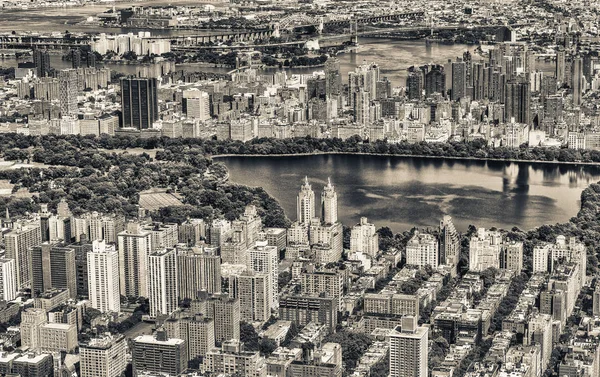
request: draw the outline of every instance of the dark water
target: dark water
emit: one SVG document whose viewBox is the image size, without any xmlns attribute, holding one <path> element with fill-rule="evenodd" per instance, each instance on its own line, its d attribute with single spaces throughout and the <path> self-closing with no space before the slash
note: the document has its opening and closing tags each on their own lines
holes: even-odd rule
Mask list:
<svg viewBox="0 0 600 377">
<path fill-rule="evenodd" d="M 333 155 L 295 157 L 230 157 L 217 159 L 229 167 L 231 181 L 252 186 L 261 186 L 279 201 L 290 219 L 296 220 L 296 196 L 304 176 L 308 176 L 318 199 L 327 177 L 331 177 L 338 193 L 339 218 L 346 225 L 356 224 L 361 216 L 366 216 L 378 226 L 390 226 L 394 231 L 406 230 L 412 227 L 436 227 L 443 214 L 451 214 L 458 229 L 465 231 L 470 223 L 479 227 L 495 227 L 509 229 L 516 226 L 522 229 L 530 229 L 540 225 L 568 221 L 579 209 L 581 192 L 587 186 L 600 180 L 600 167 L 473 161 L 371 156 Z"/>
</svg>

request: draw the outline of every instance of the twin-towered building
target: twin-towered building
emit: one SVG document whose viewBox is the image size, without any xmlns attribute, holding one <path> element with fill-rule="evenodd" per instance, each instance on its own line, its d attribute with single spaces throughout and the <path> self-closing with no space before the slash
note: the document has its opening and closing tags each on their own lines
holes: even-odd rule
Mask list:
<svg viewBox="0 0 600 377">
<path fill-rule="evenodd" d="M 326 264 L 336 262 L 341 259 L 343 248 L 343 229 L 342 225 L 338 220 L 338 215 L 337 194 L 334 187 L 329 179 L 322 191 L 318 215 L 316 212 L 315 194 L 311 186 L 306 177 L 297 198 L 297 222 L 292 225 L 289 241 L 293 248 L 302 245 L 310 249 L 315 261 Z"/>
</svg>

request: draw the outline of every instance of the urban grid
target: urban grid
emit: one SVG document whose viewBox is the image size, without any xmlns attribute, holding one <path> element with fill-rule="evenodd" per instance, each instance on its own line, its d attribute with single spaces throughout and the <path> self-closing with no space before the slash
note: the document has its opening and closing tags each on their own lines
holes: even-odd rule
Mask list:
<svg viewBox="0 0 600 377">
<path fill-rule="evenodd" d="M 136 0 L 0 0 L 0 377 L 600 377 L 600 181 L 600 111 L 600 1 L 596 0 L 382 0 Z M 454 176 L 450 186 L 465 187 L 461 194 L 421 194 L 430 183 L 397 167 L 399 161 L 411 161 L 416 172 L 429 167 Z M 411 215 L 374 205 L 386 195 L 361 189 L 378 185 L 391 186 L 393 202 L 416 201 L 420 209 Z M 364 158 L 342 180 L 340 171 L 351 156 Z M 516 209 L 485 209 L 496 200 L 513 201 Z M 383 169 L 410 180 L 412 191 L 393 180 Z M 504 187 L 481 197 L 485 179 Z M 261 183 L 256 188 L 240 180 L 239 169 Z M 272 169 L 242 162 L 264 160 L 268 155 Z M 485 178 L 467 176 L 474 168 L 489 170 Z M 407 228 L 398 227 L 400 217 L 419 220 Z M 531 230 L 519 227 L 524 216 L 536 224 Z M 373 205 L 375 209 L 363 214 L 355 204 Z M 507 171 L 518 169 L 517 183 Z M 544 196 L 561 189 L 558 199 Z M 366 160 L 382 162 L 376 170 Z M 533 182 L 541 170 L 543 183 Z"/>
</svg>

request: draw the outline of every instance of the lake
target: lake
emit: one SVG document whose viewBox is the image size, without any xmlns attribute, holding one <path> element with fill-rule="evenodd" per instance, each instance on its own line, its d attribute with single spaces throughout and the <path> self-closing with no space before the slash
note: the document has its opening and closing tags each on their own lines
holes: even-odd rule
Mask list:
<svg viewBox="0 0 600 377">
<path fill-rule="evenodd" d="M 474 161 L 397 157 L 349 155 L 315 155 L 311 156 L 263 157 L 234 156 L 215 159 L 227 164 L 232 182 L 263 188 L 280 202 L 290 220 L 296 220 L 296 196 L 304 176 L 308 176 L 318 199 L 327 178 L 331 178 L 338 194 L 339 218 L 345 225 L 350 226 L 358 222 L 361 216 L 365 216 L 378 227 L 388 226 L 395 231 L 407 230 L 413 227 L 436 227 L 443 214 L 450 214 L 459 230 L 465 231 L 470 223 L 479 227 L 495 227 L 509 229 L 515 226 L 525 230 L 549 223 L 566 222 L 579 211 L 581 191 L 590 184 L 600 180 L 600 167 L 533 163 L 517 163 L 490 161 Z"/>
</svg>

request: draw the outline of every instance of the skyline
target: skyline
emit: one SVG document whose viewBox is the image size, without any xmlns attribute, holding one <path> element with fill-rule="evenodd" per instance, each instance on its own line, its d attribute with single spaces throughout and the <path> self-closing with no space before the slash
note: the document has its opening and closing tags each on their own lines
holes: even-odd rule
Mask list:
<svg viewBox="0 0 600 377">
<path fill-rule="evenodd" d="M 0 374 L 28 377 L 153 377 L 600 377 L 600 72 L 600 5 L 586 0 L 495 0 L 472 3 L 461 0 L 356 1 L 300 0 L 104 1 L 0 0 L 0 331 Z"/>
</svg>

